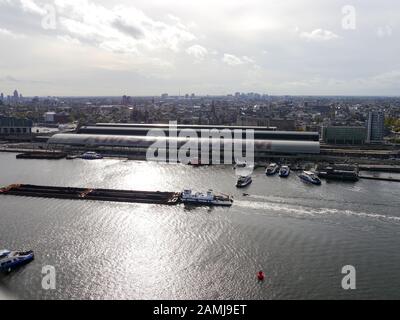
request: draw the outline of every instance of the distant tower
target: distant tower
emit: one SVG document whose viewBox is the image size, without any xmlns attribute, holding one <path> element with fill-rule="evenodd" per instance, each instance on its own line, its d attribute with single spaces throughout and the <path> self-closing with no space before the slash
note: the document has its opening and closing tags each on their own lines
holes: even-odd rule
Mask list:
<svg viewBox="0 0 400 320">
<path fill-rule="evenodd" d="M 369 115 L 367 126 L 367 143 L 378 143 L 383 141 L 384 135 L 384 123 L 385 117 L 383 112 L 370 112 Z"/>
<path fill-rule="evenodd" d="M 17 90 L 15 90 L 13 94 L 13 103 L 16 104 L 19 102 L 19 94 Z"/>
</svg>

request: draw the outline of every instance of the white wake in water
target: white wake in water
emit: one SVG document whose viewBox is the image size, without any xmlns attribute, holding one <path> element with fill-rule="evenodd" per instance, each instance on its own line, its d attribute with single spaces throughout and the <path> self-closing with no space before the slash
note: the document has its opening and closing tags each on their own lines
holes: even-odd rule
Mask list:
<svg viewBox="0 0 400 320">
<path fill-rule="evenodd" d="M 376 214 L 363 212 L 358 212 L 350 210 L 345 210 L 329 208 L 316 208 L 301 206 L 290 205 L 279 203 L 270 202 L 250 201 L 246 201 L 236 200 L 234 204 L 236 206 L 249 209 L 262 210 L 282 213 L 283 212 L 300 216 L 311 216 L 313 217 L 325 215 L 338 215 L 357 216 L 357 217 L 374 219 L 385 220 L 400 222 L 400 217 L 394 216 L 389 216 L 380 214 Z"/>
</svg>

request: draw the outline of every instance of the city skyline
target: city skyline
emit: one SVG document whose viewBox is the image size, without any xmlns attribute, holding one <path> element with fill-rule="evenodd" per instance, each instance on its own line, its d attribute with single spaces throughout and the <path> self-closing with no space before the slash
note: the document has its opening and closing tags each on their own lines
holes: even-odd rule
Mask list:
<svg viewBox="0 0 400 320">
<path fill-rule="evenodd" d="M 191 93 L 198 95 L 225 95 L 237 92 L 256 92 L 279 95 L 397 96 L 400 82 L 400 68 L 397 55 L 399 44 L 397 32 L 398 22 L 395 15 L 400 5 L 392 0 L 386 0 L 376 4 L 371 1 L 351 4 L 344 1 L 329 1 L 319 4 L 306 0 L 278 2 L 253 0 L 244 5 L 237 1 L 186 3 L 175 0 L 135 1 L 134 5 L 127 0 L 112 1 L 20 0 L 16 1 L 0 0 L 0 40 L 5 50 L 0 51 L 0 92 L 13 92 L 16 88 L 26 96 L 118 96 L 125 94 L 136 96 L 155 96 L 167 91 L 172 95 Z"/>
</svg>

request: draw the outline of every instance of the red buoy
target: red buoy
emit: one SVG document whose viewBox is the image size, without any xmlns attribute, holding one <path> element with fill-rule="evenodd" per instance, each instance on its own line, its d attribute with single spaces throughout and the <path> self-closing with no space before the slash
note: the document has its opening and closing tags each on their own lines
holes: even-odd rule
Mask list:
<svg viewBox="0 0 400 320">
<path fill-rule="evenodd" d="M 265 277 L 265 276 L 264 272 L 260 271 L 257 275 L 258 280 L 260 281 L 264 281 Z"/>
</svg>

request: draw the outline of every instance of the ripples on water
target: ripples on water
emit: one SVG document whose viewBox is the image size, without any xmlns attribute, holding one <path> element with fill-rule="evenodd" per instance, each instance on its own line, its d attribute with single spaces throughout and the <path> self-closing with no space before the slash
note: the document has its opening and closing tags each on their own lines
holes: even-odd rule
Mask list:
<svg viewBox="0 0 400 320">
<path fill-rule="evenodd" d="M 233 208 L 192 208 L 181 206 L 171 207 L 167 206 L 6 197 L 0 199 L 0 235 L 1 247 L 36 250 L 36 261 L 17 272 L 0 280 L 3 286 L 20 298 L 80 299 L 244 299 L 369 298 L 400 298 L 398 289 L 400 282 L 399 261 L 400 189 L 398 185 L 382 182 L 361 181 L 355 184 L 341 183 L 325 183 L 320 187 L 303 185 L 294 174 L 288 179 L 265 176 L 262 169 L 254 173 L 254 183 L 246 190 L 237 190 L 234 186 L 236 177 L 233 168 L 222 166 L 194 168 L 187 166 L 116 160 L 90 161 L 14 161 L 15 155 L 0 155 L 0 184 L 23 183 L 146 190 L 177 191 L 188 188 L 204 191 L 211 188 L 217 191 L 235 195 L 235 202 Z M 345 292 L 341 289 L 341 268 L 349 263 L 357 267 L 357 291 Z M 45 265 L 55 265 L 57 272 L 57 290 L 50 292 L 41 290 L 41 268 Z M 257 283 L 255 275 L 261 268 L 268 276 L 264 284 Z M 243 192 L 250 193 L 248 197 L 243 196 Z"/>
</svg>

